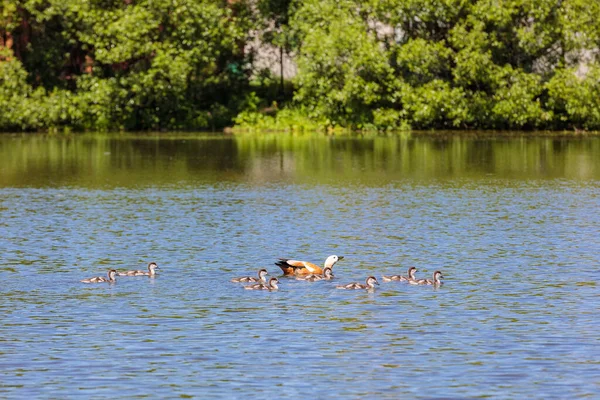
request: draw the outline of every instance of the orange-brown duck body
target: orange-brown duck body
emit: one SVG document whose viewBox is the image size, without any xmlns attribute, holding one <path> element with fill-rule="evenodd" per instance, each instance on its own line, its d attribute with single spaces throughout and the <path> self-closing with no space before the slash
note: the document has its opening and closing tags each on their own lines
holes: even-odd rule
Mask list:
<svg viewBox="0 0 600 400">
<path fill-rule="evenodd" d="M 328 267 L 332 269 L 335 264 L 338 261 L 344 258 L 343 256 L 331 255 L 325 261 L 323 268 L 315 264 L 305 261 L 294 260 L 292 259 L 281 258 L 274 264 L 280 267 L 285 275 L 302 275 L 317 274 L 322 275 L 324 268 Z"/>
</svg>

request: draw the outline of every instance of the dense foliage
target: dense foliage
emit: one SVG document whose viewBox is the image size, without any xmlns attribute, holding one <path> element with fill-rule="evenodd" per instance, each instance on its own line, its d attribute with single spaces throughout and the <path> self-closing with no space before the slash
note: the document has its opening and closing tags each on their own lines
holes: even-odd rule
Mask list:
<svg viewBox="0 0 600 400">
<path fill-rule="evenodd" d="M 362 129 L 429 128 L 552 129 L 600 129 L 600 2 L 585 0 L 303 0 L 226 0 L 0 0 L 0 130 L 77 129 L 216 129 L 232 124 L 277 129 L 331 127 L 337 126 Z M 281 95 L 284 85 L 277 73 L 257 69 L 256 43 L 270 43 L 295 57 L 299 73 L 285 88 L 290 98 Z"/>
<path fill-rule="evenodd" d="M 200 0 L 189 1 L 165 0 L 126 1 L 120 0 L 3 0 L 5 8 L 2 14 L 5 42 L 8 35 L 12 42 L 12 52 L 5 45 L 0 57 L 0 108 L 4 110 L 0 119 L 0 126 L 6 129 L 31 129 L 62 126 L 90 129 L 206 128 L 228 124 L 234 115 L 230 110 L 231 104 L 240 104 L 248 90 L 248 74 L 244 51 L 252 23 L 247 5 L 242 3 L 228 5 L 220 1 Z"/>
</svg>

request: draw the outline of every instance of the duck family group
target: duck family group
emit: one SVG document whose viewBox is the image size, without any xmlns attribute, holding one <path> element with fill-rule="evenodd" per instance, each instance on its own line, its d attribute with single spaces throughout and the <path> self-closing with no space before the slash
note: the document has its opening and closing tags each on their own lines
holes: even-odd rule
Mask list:
<svg viewBox="0 0 600 400">
<path fill-rule="evenodd" d="M 116 276 L 147 276 L 154 277 L 156 274 L 156 269 L 159 269 L 158 265 L 154 262 L 150 262 L 147 267 L 148 271 L 138 270 L 132 270 L 119 272 L 119 271 L 113 269 L 109 270 L 107 274 L 109 278 L 100 276 L 81 280 L 81 282 L 86 283 L 98 283 L 107 282 L 111 283 L 116 281 Z"/>
<path fill-rule="evenodd" d="M 289 276 L 294 276 L 299 280 L 311 281 L 326 280 L 331 280 L 334 276 L 332 272 L 333 267 L 343 256 L 330 255 L 326 260 L 322 268 L 310 262 L 281 258 L 274 264 L 280 267 L 284 275 Z M 417 271 L 416 267 L 410 267 L 406 276 L 398 275 L 382 276 L 381 278 L 384 282 L 397 281 L 403 281 L 413 285 L 431 285 L 438 286 L 442 285 L 441 278 L 443 278 L 441 271 L 435 271 L 431 279 L 417 279 L 415 275 Z M 259 269 L 257 277 L 248 276 L 230 279 L 233 282 L 254 282 L 254 284 L 244 286 L 244 289 L 251 290 L 278 290 L 278 286 L 279 280 L 275 277 L 271 278 L 266 282 L 266 276 L 269 272 L 265 269 Z M 379 284 L 378 280 L 373 275 L 366 278 L 365 284 L 354 282 L 343 285 L 336 286 L 337 289 L 372 289 Z"/>
<path fill-rule="evenodd" d="M 311 281 L 330 280 L 334 277 L 332 270 L 334 265 L 340 260 L 344 258 L 343 256 L 331 255 L 326 260 L 323 268 L 310 262 L 281 258 L 274 264 L 280 267 L 285 276 L 295 276 L 297 280 Z M 267 290 L 271 291 L 278 290 L 278 286 L 279 280 L 275 277 L 265 280 L 269 272 L 265 269 L 260 269 L 256 277 L 248 276 L 230 279 L 232 282 L 249 283 L 254 284 L 244 286 L 244 289 L 251 290 Z M 140 270 L 118 271 L 114 269 L 109 270 L 106 277 L 101 276 L 80 280 L 84 283 L 96 283 L 107 282 L 111 283 L 116 281 L 116 276 L 145 276 L 154 277 L 159 266 L 154 262 L 150 262 L 147 267 L 147 271 Z M 441 278 L 443 278 L 441 271 L 435 271 L 431 279 L 417 279 L 415 275 L 417 271 L 416 267 L 409 267 L 406 276 L 398 275 L 382 276 L 381 278 L 384 282 L 397 281 L 403 281 L 413 285 L 431 285 L 438 286 L 442 285 Z M 365 284 L 354 282 L 343 285 L 335 286 L 339 289 L 372 289 L 379 284 L 378 280 L 373 275 L 366 278 Z"/>
</svg>

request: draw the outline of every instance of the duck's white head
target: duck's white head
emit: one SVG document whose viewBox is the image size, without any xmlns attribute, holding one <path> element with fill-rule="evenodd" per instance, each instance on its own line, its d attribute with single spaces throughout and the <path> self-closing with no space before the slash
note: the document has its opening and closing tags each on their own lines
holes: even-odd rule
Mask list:
<svg viewBox="0 0 600 400">
<path fill-rule="evenodd" d="M 375 277 L 373 276 L 369 276 L 366 280 L 366 285 L 372 288 L 373 288 L 375 284 L 379 285 L 379 283 Z"/>
<path fill-rule="evenodd" d="M 438 281 L 441 279 L 439 278 L 444 278 L 441 272 L 442 271 L 435 271 L 433 274 L 433 279 L 434 281 Z"/>
<path fill-rule="evenodd" d="M 156 269 L 159 269 L 158 265 L 154 262 L 150 262 L 148 265 L 148 270 L 152 272 L 153 271 Z"/>
<path fill-rule="evenodd" d="M 108 273 L 109 280 L 114 281 L 117 274 L 117 271 L 113 269 L 111 270 L 109 270 Z"/>
<path fill-rule="evenodd" d="M 326 259 L 324 266 L 326 269 L 327 267 L 332 268 L 335 264 L 335 263 L 344 258 L 343 256 L 331 255 Z"/>
</svg>

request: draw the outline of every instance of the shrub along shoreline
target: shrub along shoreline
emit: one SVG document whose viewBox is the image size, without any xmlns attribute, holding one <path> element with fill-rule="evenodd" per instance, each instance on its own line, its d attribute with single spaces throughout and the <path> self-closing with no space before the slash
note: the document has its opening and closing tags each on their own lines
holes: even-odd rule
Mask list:
<svg viewBox="0 0 600 400">
<path fill-rule="evenodd" d="M 600 18 L 600 3 L 584 0 L 544 1 L 534 0 L 478 1 L 450 0 L 375 0 L 367 2 L 352 0 L 228 0 L 117 0 L 81 2 L 77 0 L 4 1 L 0 22 L 0 131 L 219 130 L 233 126 L 233 130 L 350 131 L 420 130 L 424 129 L 555 130 L 600 130 Z M 261 49 L 267 46 L 296 61 L 297 75 L 284 81 L 277 68 L 261 68 Z"/>
</svg>

